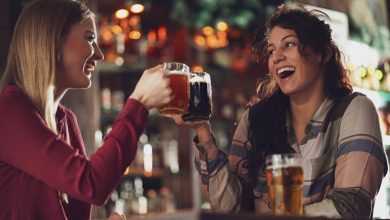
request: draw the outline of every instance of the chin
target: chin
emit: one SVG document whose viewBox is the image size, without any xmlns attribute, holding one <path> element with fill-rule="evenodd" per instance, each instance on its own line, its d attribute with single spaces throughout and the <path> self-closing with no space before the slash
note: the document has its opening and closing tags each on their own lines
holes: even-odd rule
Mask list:
<svg viewBox="0 0 390 220">
<path fill-rule="evenodd" d="M 92 84 L 90 80 L 83 82 L 78 84 L 77 86 L 73 86 L 74 89 L 86 89 L 90 88 Z"/>
<path fill-rule="evenodd" d="M 87 77 L 83 79 L 82 86 L 82 88 L 90 88 L 92 83 L 91 78 L 91 74 L 87 75 Z"/>
<path fill-rule="evenodd" d="M 90 80 L 89 82 L 85 84 L 82 88 L 86 89 L 90 88 L 92 84 Z"/>
<path fill-rule="evenodd" d="M 283 94 L 288 95 L 288 96 L 292 94 L 293 94 L 294 91 L 290 89 L 284 88 L 280 88 Z"/>
</svg>

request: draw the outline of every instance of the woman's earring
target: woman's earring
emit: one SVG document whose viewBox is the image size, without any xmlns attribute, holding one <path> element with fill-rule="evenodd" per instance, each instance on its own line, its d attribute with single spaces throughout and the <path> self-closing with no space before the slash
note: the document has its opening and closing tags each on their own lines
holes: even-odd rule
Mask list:
<svg viewBox="0 0 390 220">
<path fill-rule="evenodd" d="M 57 56 L 57 61 L 60 61 L 61 57 L 60 53 L 58 53 Z"/>
</svg>

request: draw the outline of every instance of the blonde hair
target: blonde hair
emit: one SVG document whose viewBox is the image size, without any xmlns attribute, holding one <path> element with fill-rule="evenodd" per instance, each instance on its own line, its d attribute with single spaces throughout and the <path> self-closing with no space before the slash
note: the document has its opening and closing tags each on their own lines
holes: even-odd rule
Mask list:
<svg viewBox="0 0 390 220">
<path fill-rule="evenodd" d="M 44 117 L 47 124 L 50 129 L 57 133 L 54 108 L 54 86 L 56 69 L 60 56 L 59 48 L 61 37 L 67 34 L 73 24 L 79 23 L 88 18 L 94 18 L 93 14 L 84 4 L 71 0 L 39 0 L 33 2 L 23 10 L 18 19 L 11 42 L 6 66 L 4 74 L 0 82 L 0 92 L 7 84 L 14 84 L 21 88 Z"/>
<path fill-rule="evenodd" d="M 70 29 L 73 24 L 79 23 L 89 18 L 94 19 L 94 15 L 85 5 L 72 0 L 39 0 L 32 3 L 24 9 L 18 19 L 11 42 L 6 66 L 4 74 L 0 82 L 0 92 L 7 84 L 14 84 L 21 88 L 44 117 L 48 127 L 57 134 L 58 133 L 55 119 L 54 98 L 54 85 L 57 65 L 60 60 L 60 42 L 62 37 L 69 33 Z M 61 200 L 68 203 L 68 196 L 64 193 L 58 192 Z"/>
</svg>

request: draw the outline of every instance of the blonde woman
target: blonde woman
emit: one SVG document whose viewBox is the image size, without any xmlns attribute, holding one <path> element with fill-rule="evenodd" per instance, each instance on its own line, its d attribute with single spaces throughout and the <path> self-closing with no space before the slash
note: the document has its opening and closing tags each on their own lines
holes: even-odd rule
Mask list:
<svg viewBox="0 0 390 220">
<path fill-rule="evenodd" d="M 102 145 L 88 160 L 75 116 L 71 111 L 60 104 L 61 99 L 67 90 L 75 88 L 81 89 L 90 87 L 92 73 L 98 61 L 104 58 L 97 44 L 97 36 L 94 15 L 85 5 L 69 0 L 40 0 L 32 3 L 23 10 L 18 20 L 11 43 L 5 72 L 0 83 L 0 195 L 0 219 L 40 219 L 90 219 L 91 204 L 103 204 L 117 184 L 127 167 L 133 159 L 136 152 L 136 143 L 147 122 L 148 110 L 162 105 L 170 101 L 171 93 L 165 76 L 166 72 L 159 66 L 146 70 L 114 124 L 111 132 Z"/>
</svg>

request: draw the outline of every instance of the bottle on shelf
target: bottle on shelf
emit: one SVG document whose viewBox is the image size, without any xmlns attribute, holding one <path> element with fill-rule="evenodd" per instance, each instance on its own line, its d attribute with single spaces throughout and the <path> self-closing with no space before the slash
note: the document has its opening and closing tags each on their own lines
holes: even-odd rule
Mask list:
<svg viewBox="0 0 390 220">
<path fill-rule="evenodd" d="M 147 198 L 143 196 L 144 191 L 143 186 L 143 182 L 141 178 L 137 177 L 134 181 L 134 187 L 135 191 L 134 195 L 135 195 L 134 199 L 132 201 L 131 205 L 132 209 L 132 213 L 136 214 L 141 215 L 147 214 Z"/>
<path fill-rule="evenodd" d="M 166 213 L 172 213 L 176 211 L 176 206 L 175 199 L 172 193 L 168 187 L 163 187 L 160 189 L 161 201 L 161 212 Z"/>
<path fill-rule="evenodd" d="M 148 207 L 148 213 L 152 214 L 159 213 L 161 210 L 161 199 L 156 190 L 154 189 L 150 189 L 147 191 Z"/>
</svg>

